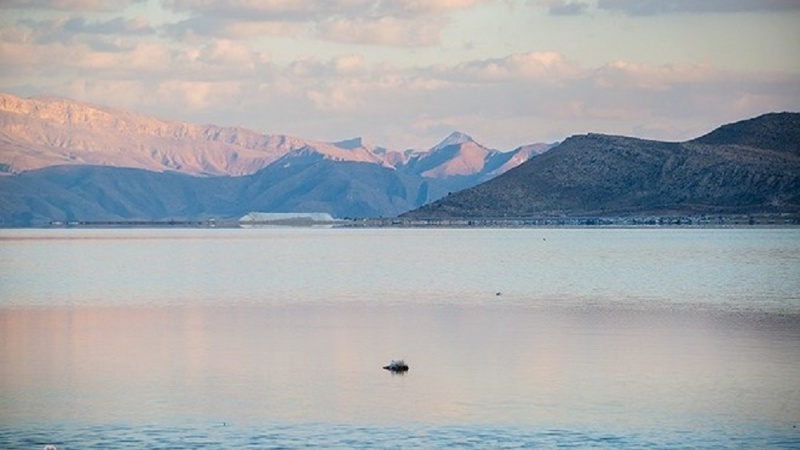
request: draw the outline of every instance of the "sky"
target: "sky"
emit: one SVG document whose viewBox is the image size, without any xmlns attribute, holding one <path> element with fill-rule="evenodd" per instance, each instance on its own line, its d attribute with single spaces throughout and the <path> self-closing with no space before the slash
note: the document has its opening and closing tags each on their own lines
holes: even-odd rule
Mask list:
<svg viewBox="0 0 800 450">
<path fill-rule="evenodd" d="M 20 96 L 53 95 L 175 120 L 245 127 L 267 134 L 285 134 L 328 142 L 362 136 L 366 142 L 394 150 L 431 148 L 453 131 L 462 131 L 488 147 L 507 151 L 523 144 L 560 141 L 573 134 L 595 132 L 674 141 L 692 139 L 720 125 L 774 111 L 800 111 L 800 0 L 176 0 L 0 0 L 0 91 Z"/>
</svg>

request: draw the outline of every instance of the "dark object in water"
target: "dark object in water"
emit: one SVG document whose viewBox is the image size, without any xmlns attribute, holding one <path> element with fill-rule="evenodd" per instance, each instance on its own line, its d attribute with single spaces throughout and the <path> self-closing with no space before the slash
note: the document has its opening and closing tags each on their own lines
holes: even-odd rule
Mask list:
<svg viewBox="0 0 800 450">
<path fill-rule="evenodd" d="M 402 360 L 392 360 L 389 365 L 382 368 L 393 372 L 405 372 L 409 370 L 409 366 Z"/>
</svg>

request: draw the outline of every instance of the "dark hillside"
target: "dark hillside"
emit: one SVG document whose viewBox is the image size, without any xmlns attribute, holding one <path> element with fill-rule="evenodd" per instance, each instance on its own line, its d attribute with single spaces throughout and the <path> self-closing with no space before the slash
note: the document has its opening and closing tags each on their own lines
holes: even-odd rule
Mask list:
<svg viewBox="0 0 800 450">
<path fill-rule="evenodd" d="M 701 138 L 684 143 L 670 143 L 596 134 L 573 136 L 557 147 L 483 184 L 449 196 L 404 215 L 408 217 L 507 217 L 562 216 L 572 217 L 603 216 L 723 214 L 800 212 L 800 158 L 797 153 L 797 131 L 800 127 L 800 114 L 783 113 L 769 115 L 723 127 Z"/>
<path fill-rule="evenodd" d="M 711 145 L 736 145 L 775 150 L 800 155 L 800 113 L 770 113 L 751 119 L 722 126 L 711 132 L 690 142 Z"/>
<path fill-rule="evenodd" d="M 438 180 L 412 176 L 374 164 L 320 159 L 308 163 L 282 167 L 273 165 L 247 177 L 197 177 L 171 172 L 154 172 L 137 169 L 100 166 L 57 166 L 0 177 L 0 226 L 20 227 L 42 225 L 52 221 L 160 221 L 214 218 L 237 218 L 251 211 L 292 212 L 327 212 L 338 218 L 393 216 L 440 197 L 450 190 L 457 180 Z"/>
</svg>

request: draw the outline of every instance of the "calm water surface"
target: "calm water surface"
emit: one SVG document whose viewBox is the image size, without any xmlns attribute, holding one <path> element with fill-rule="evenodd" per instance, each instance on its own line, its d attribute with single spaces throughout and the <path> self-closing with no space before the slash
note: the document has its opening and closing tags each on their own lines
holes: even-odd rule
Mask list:
<svg viewBox="0 0 800 450">
<path fill-rule="evenodd" d="M 800 448 L 800 264 L 800 229 L 601 229 L 417 230 L 281 229 L 232 230 L 0 230 L 0 449 L 40 449 L 47 443 L 63 448 L 460 448 Z M 380 368 L 394 358 L 405 358 L 412 368 L 406 375 L 393 375 Z"/>
</svg>

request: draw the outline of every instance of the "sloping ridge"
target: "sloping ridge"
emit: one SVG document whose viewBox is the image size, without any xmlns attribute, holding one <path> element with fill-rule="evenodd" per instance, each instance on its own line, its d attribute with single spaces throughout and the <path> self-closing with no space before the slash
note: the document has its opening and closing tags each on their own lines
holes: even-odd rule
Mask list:
<svg viewBox="0 0 800 450">
<path fill-rule="evenodd" d="M 682 143 L 671 143 L 616 136 L 593 134 L 573 136 L 558 146 L 488 182 L 452 195 L 404 215 L 408 217 L 499 217 L 564 216 L 571 217 L 666 214 L 724 214 L 800 212 L 800 158 L 797 153 L 800 113 L 775 113 L 724 126 L 700 138 Z"/>
<path fill-rule="evenodd" d="M 239 176 L 250 175 L 282 159 L 281 164 L 295 164 L 322 158 L 341 162 L 350 161 L 371 163 L 429 178 L 474 177 L 464 182 L 470 186 L 489 178 L 486 168 L 499 155 L 511 157 L 521 154 L 516 150 L 507 154 L 485 148 L 464 133 L 456 132 L 428 151 L 410 150 L 399 152 L 369 145 L 359 138 L 329 143 L 283 135 L 263 134 L 240 127 L 223 127 L 160 119 L 128 111 L 98 106 L 67 99 L 41 96 L 26 98 L 0 93 L 0 174 L 13 174 L 60 165 L 86 165 L 135 168 L 159 172 L 177 172 L 197 176 Z M 416 171 L 406 163 L 424 160 L 425 170 Z M 519 158 L 514 158 L 512 163 L 522 162 Z M 450 145 L 452 151 L 441 151 Z M 493 177 L 497 171 L 493 166 Z"/>
<path fill-rule="evenodd" d="M 713 131 L 690 142 L 709 145 L 737 145 L 764 149 L 768 149 L 800 155 L 800 113 L 782 112 L 784 113 L 768 113 L 755 118 L 741 121 L 721 126 Z"/>
<path fill-rule="evenodd" d="M 36 97 L 25 99 L 0 93 L 0 149 L 3 153 L 3 171 L 17 173 L 57 165 L 94 165 L 137 168 L 154 171 L 176 171 L 193 175 L 246 175 L 260 170 L 288 152 L 317 142 L 284 135 L 267 135 L 239 127 L 224 127 L 158 119 L 127 111 L 108 108 L 52 97 Z"/>
<path fill-rule="evenodd" d="M 410 161 L 409 168 L 413 172 L 429 178 L 444 178 L 450 176 L 465 176 L 477 174 L 483 170 L 486 158 L 490 155 L 490 151 L 475 142 L 460 144 L 454 144 L 422 155 Z"/>
</svg>

